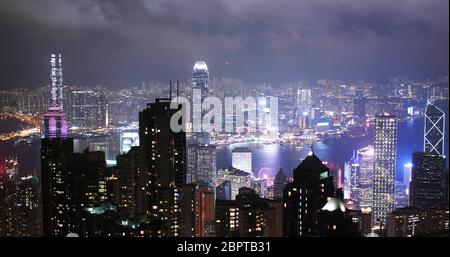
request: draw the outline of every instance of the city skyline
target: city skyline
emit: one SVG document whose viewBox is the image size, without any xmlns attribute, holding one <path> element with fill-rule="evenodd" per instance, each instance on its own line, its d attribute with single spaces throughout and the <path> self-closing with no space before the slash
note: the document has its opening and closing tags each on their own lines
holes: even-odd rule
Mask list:
<svg viewBox="0 0 450 257">
<path fill-rule="evenodd" d="M 269 253 L 273 237 L 449 237 L 449 141 L 448 9 L 443 0 L 379 2 L 348 0 L 340 2 L 282 0 L 275 4 L 269 0 L 236 2 L 224 0 L 160 1 L 139 0 L 128 3 L 94 0 L 50 0 L 14 2 L 6 0 L 0 4 L 0 31 L 11 32 L 0 48 L 7 53 L 0 62 L 5 75 L 0 78 L 0 237 L 175 237 L 178 254 L 189 248 L 186 238 L 210 251 L 206 242 L 212 238 L 232 243 L 228 237 L 249 237 L 244 253 L 259 243 Z"/>
</svg>

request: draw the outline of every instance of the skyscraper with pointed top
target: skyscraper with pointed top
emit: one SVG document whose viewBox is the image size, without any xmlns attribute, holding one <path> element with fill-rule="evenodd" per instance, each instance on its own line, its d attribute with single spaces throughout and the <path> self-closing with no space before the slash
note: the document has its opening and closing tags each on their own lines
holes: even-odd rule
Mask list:
<svg viewBox="0 0 450 257">
<path fill-rule="evenodd" d="M 41 165 L 42 187 L 43 236 L 65 236 L 73 231 L 74 227 L 71 218 L 73 212 L 70 193 L 70 185 L 69 181 L 70 177 L 69 165 L 73 154 L 73 139 L 67 137 L 67 124 L 63 110 L 62 103 L 62 59 L 61 54 L 52 54 L 50 59 L 51 71 L 50 75 L 51 81 L 51 104 L 47 112 L 44 117 L 44 130 L 43 137 L 41 141 Z"/>
<path fill-rule="evenodd" d="M 425 127 L 424 138 L 424 152 L 429 154 L 436 155 L 440 155 L 440 156 L 444 155 L 444 144 L 445 140 L 444 136 L 445 124 L 445 113 L 435 105 L 433 101 L 428 101 L 425 112 L 425 124 L 424 129 Z"/>
<path fill-rule="evenodd" d="M 68 126 L 63 109 L 62 101 L 63 97 L 62 74 L 62 58 L 61 54 L 51 54 L 50 62 L 51 68 L 50 74 L 51 82 L 51 86 L 50 90 L 51 94 L 51 103 L 49 108 L 44 117 L 44 138 L 66 138 Z"/>
<path fill-rule="evenodd" d="M 209 91 L 209 71 L 207 66 L 204 61 L 197 61 L 194 65 L 192 73 L 192 84 L 193 94 L 192 94 L 195 99 L 193 99 L 193 124 L 201 124 L 201 120 L 205 112 L 201 108 L 201 104 L 205 99 L 208 95 Z M 201 144 L 209 144 L 209 133 L 201 131 L 201 127 L 197 127 L 193 126 L 194 131 L 192 135 L 194 143 Z M 199 109 L 195 107 L 197 103 L 201 103 Z M 200 94 L 193 93 L 199 89 Z M 199 112 L 195 111 L 196 109 L 200 110 Z"/>
<path fill-rule="evenodd" d="M 307 237 L 317 235 L 317 230 L 318 214 L 322 207 L 326 204 L 329 197 L 335 196 L 335 189 L 333 183 L 333 179 L 328 168 L 322 162 L 314 153 L 312 146 L 308 155 L 293 172 L 293 181 L 287 184 L 283 192 L 283 230 L 284 236 L 297 237 Z"/>
</svg>

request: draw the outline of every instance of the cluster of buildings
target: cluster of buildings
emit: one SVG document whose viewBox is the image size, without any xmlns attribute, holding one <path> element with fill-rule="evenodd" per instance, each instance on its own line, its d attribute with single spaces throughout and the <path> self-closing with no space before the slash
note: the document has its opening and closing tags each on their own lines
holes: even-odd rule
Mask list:
<svg viewBox="0 0 450 257">
<path fill-rule="evenodd" d="M 304 160 L 294 172 L 294 179 L 291 183 L 281 172 L 276 176 L 272 199 L 262 197 L 267 193 L 264 179 L 253 177 L 251 163 L 251 152 L 243 147 L 233 150 L 233 166 L 216 170 L 214 147 L 208 144 L 206 134 L 194 135 L 189 142 L 184 131 L 175 132 L 170 129 L 170 119 L 177 110 L 170 108 L 170 99 L 157 99 L 139 113 L 139 146 L 132 146 L 127 153 L 117 156 L 117 165 L 107 167 L 104 152 L 87 150 L 76 154 L 73 149 L 73 139 L 68 137 L 65 117 L 59 97 L 55 94 L 50 108 L 45 117 L 45 132 L 41 144 L 43 235 L 48 236 L 64 236 L 69 235 L 92 236 L 288 236 L 345 234 L 358 236 L 358 231 L 342 207 L 343 195 L 334 189 L 328 168 L 312 153 Z M 292 197 L 299 193 L 301 197 Z M 304 212 L 299 206 L 305 206 Z M 338 224 L 338 232 L 334 231 Z"/>
<path fill-rule="evenodd" d="M 448 234 L 449 225 L 448 218 L 448 173 L 445 166 L 444 142 L 445 128 L 445 113 L 431 101 L 426 104 L 424 123 L 424 151 L 412 153 L 412 163 L 405 164 L 403 174 L 403 181 L 396 181 L 397 141 L 397 117 L 385 114 L 375 117 L 375 137 L 374 144 L 356 151 L 351 160 L 345 163 L 344 196 L 347 204 L 351 209 L 370 214 L 372 218 L 371 226 L 384 235 L 397 237 L 404 236 L 415 236 L 431 234 Z"/>
<path fill-rule="evenodd" d="M 35 175 L 20 176 L 19 171 L 19 165 L 16 159 L 9 158 L 0 162 L 0 237 L 17 237 L 40 236 L 42 233 L 42 220 L 40 190 L 40 185 L 39 180 Z"/>
<path fill-rule="evenodd" d="M 103 88 L 69 90 L 67 100 L 62 81 L 62 55 L 51 55 L 51 99 L 40 107 L 46 106 L 41 144 L 41 176 L 39 184 L 33 176 L 21 177 L 15 176 L 10 164 L 7 169 L 0 166 L 0 235 L 13 236 L 128 236 L 135 237 L 158 236 L 191 237 L 266 236 L 311 237 L 334 236 L 413 236 L 448 233 L 448 179 L 445 172 L 444 151 L 444 116 L 441 110 L 429 102 L 425 111 L 425 151 L 415 153 L 402 187 L 395 180 L 397 152 L 397 119 L 417 114 L 412 110 L 410 114 L 403 113 L 405 103 L 412 106 L 420 105 L 422 95 L 439 97 L 441 87 L 426 87 L 412 83 L 394 88 L 394 97 L 370 83 L 362 82 L 357 86 L 347 86 L 338 81 L 319 80 L 313 86 L 306 80 L 294 86 L 286 85 L 276 90 L 265 84 L 244 88 L 239 80 L 210 80 L 207 64 L 199 61 L 193 67 L 192 88 L 185 87 L 180 92 L 177 82 L 176 95 L 189 95 L 191 88 L 200 90 L 201 101 L 210 94 L 221 97 L 240 95 L 267 96 L 273 94 L 280 98 L 280 135 L 287 134 L 302 138 L 333 133 L 345 130 L 352 135 L 365 133 L 368 122 L 373 123 L 375 128 L 374 144 L 355 151 L 351 160 L 345 164 L 343 189 L 339 177 L 334 176 L 327 165 L 317 157 L 312 149 L 293 171 L 293 178 L 287 177 L 281 169 L 275 176 L 261 172 L 256 177 L 252 165 L 252 153 L 248 148 L 236 147 L 232 153 L 232 166 L 217 168 L 216 143 L 221 141 L 231 143 L 224 136 L 205 132 L 174 132 L 170 126 L 172 115 L 181 109 L 171 109 L 172 89 L 147 88 L 145 84 L 137 91 L 137 97 L 128 91 L 120 92 L 121 98 L 111 98 L 112 92 L 103 92 Z M 109 147 L 95 142 L 81 152 L 74 151 L 74 139 L 68 135 L 69 130 L 81 133 L 108 127 L 128 125 L 136 121 L 135 128 L 121 130 L 119 152 L 107 153 Z M 151 94 L 168 95 L 168 98 L 151 98 Z M 115 159 L 113 165 L 108 160 L 112 154 Z"/>
</svg>

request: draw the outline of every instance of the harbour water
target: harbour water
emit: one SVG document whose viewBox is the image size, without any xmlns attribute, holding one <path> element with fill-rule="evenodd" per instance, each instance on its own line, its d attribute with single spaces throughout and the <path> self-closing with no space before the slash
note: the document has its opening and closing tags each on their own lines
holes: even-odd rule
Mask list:
<svg viewBox="0 0 450 257">
<path fill-rule="evenodd" d="M 264 168 L 268 169 L 274 174 L 281 168 L 287 175 L 291 176 L 293 168 L 297 167 L 301 159 L 305 158 L 310 150 L 310 146 L 306 146 L 298 148 L 290 144 L 239 143 L 226 146 L 218 146 L 217 151 L 217 168 L 231 166 L 231 153 L 234 148 L 245 146 L 253 151 L 252 169 L 256 176 L 260 170 Z M 330 142 L 324 143 L 320 142 L 313 145 L 314 153 L 321 159 L 332 165 L 336 165 L 343 170 L 344 162 L 350 159 L 354 151 L 373 143 L 373 133 L 369 133 L 366 137 L 360 138 L 355 138 L 343 137 Z M 399 122 L 398 135 L 397 170 L 397 179 L 401 179 L 403 175 L 403 165 L 411 161 L 412 152 L 423 150 L 423 119 L 417 119 Z M 20 164 L 20 171 L 26 173 L 38 171 L 40 166 L 40 144 L 39 140 L 35 140 L 30 144 L 21 144 L 15 146 L 11 143 L 0 142 L 0 160 L 9 157 L 17 157 Z M 81 139 L 75 139 L 75 151 L 80 152 L 90 144 Z M 107 141 L 115 141 L 110 139 L 104 139 Z M 448 141 L 446 147 L 448 153 Z M 109 144 L 114 146 L 114 142 Z"/>
</svg>

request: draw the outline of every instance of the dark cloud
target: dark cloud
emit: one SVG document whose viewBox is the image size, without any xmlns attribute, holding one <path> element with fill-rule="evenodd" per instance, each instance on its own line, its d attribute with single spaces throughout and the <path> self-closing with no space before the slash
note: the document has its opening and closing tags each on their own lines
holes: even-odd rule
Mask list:
<svg viewBox="0 0 450 257">
<path fill-rule="evenodd" d="M 153 0 L 119 1 L 93 0 L 2 0 L 0 4 L 1 62 L 0 88 L 41 85 L 48 82 L 48 53 L 53 52 L 63 52 L 64 58 L 65 82 L 72 84 L 101 84 L 113 86 L 127 86 L 144 81 L 177 79 L 188 80 L 194 60 L 203 59 L 207 61 L 212 76 L 237 77 L 252 81 L 282 82 L 321 77 L 348 79 L 366 79 L 383 80 L 395 74 L 420 74 L 432 76 L 448 73 L 449 15 L 449 2 L 445 0 L 376 0 L 317 0 L 313 1 L 273 0 Z"/>
</svg>

